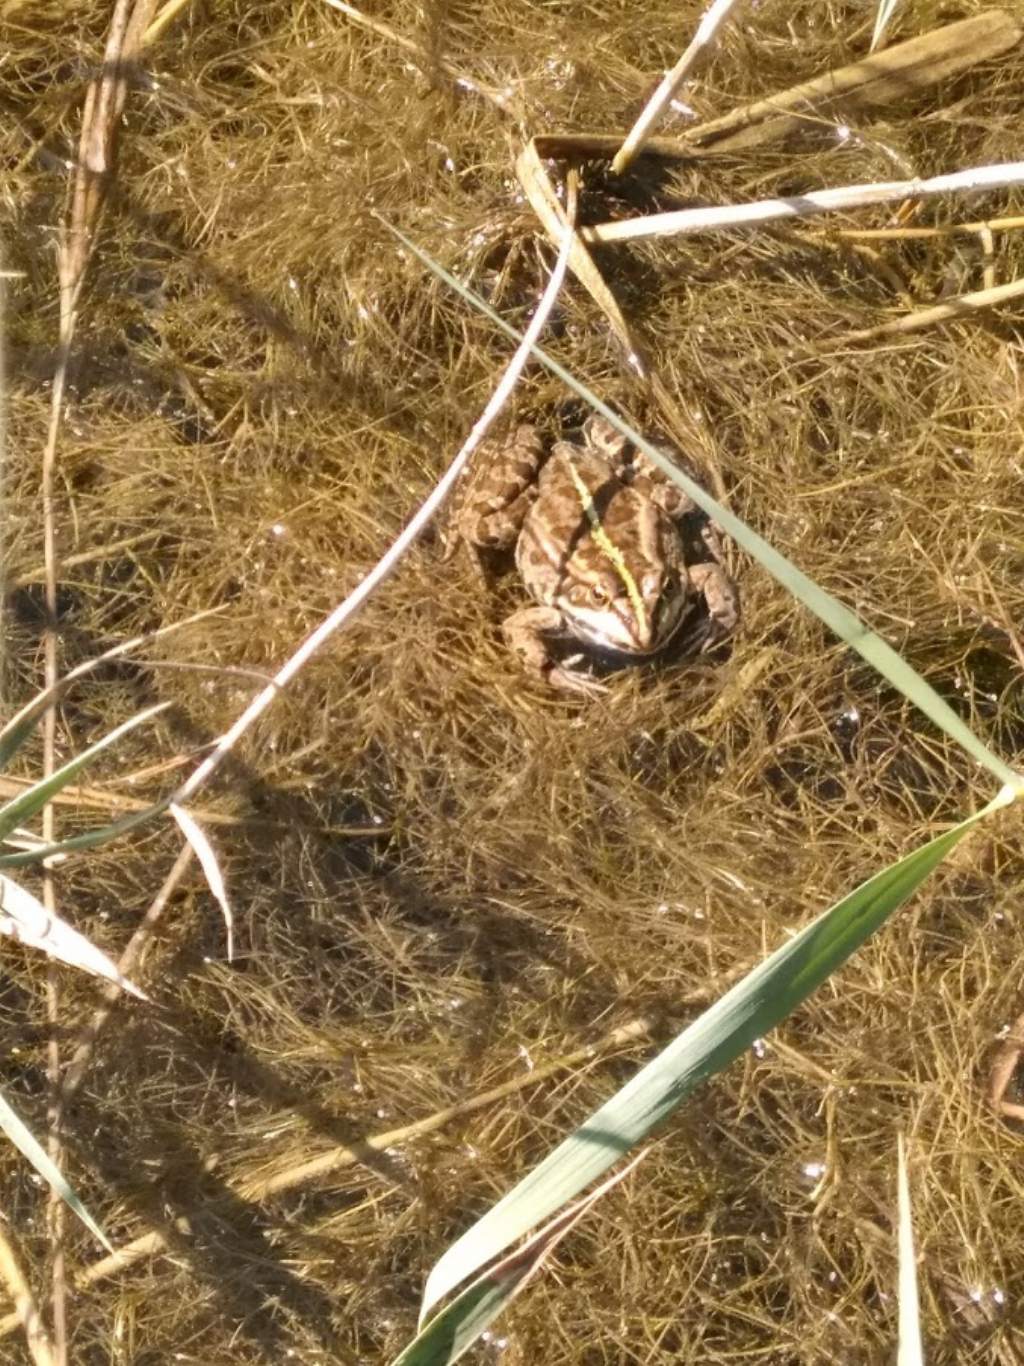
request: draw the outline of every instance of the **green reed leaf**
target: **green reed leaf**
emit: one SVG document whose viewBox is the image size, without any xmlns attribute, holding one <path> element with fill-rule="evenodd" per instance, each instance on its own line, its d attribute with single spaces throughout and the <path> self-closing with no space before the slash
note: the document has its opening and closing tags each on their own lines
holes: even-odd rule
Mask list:
<svg viewBox="0 0 1024 1366">
<path fill-rule="evenodd" d="M 514 1242 L 562 1207 L 670 1116 L 701 1082 L 723 1069 L 781 1021 L 837 969 L 910 896 L 974 826 L 1015 799 L 1019 789 L 1008 784 L 985 808 L 861 884 L 769 957 L 697 1019 L 491 1209 L 441 1257 L 428 1278 L 423 1301 L 423 1318 L 458 1286 L 480 1272 Z M 417 1359 L 439 1364 L 456 1358 L 441 1354 Z M 492 1319 L 506 1302 L 487 1299 Z M 473 1299 L 472 1312 L 479 1319 L 480 1301 Z M 451 1340 L 463 1341 L 461 1332 Z"/>
<path fill-rule="evenodd" d="M 31 1164 L 43 1179 L 108 1251 L 112 1253 L 113 1248 L 103 1231 L 92 1217 L 69 1183 L 47 1154 L 24 1122 L 0 1092 L 0 1127 Z"/>
<path fill-rule="evenodd" d="M 28 866 L 52 857 L 79 852 L 101 846 L 132 831 L 167 811 L 170 805 L 170 797 L 159 800 L 141 811 L 132 813 L 106 825 L 47 845 L 41 844 L 30 849 L 0 854 L 0 868 L 11 868 Z"/>
<path fill-rule="evenodd" d="M 0 841 L 17 827 L 37 813 L 53 797 L 58 794 L 101 752 L 166 708 L 170 704 L 162 703 L 148 708 L 126 721 L 57 770 L 51 776 L 36 783 L 0 808 Z M 32 851 L 38 859 L 42 855 L 37 851 Z"/>
</svg>

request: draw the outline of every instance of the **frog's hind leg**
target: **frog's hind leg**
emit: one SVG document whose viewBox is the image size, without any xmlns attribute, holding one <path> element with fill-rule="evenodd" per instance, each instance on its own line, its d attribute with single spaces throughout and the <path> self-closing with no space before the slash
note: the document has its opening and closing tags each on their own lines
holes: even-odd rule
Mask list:
<svg viewBox="0 0 1024 1366">
<path fill-rule="evenodd" d="M 536 496 L 536 487 L 530 487 L 522 491 L 511 503 L 488 513 L 477 510 L 472 534 L 456 531 L 445 546 L 443 559 L 448 560 L 461 546 L 475 577 L 485 586 L 502 572 L 506 555 L 515 545 L 523 522 Z"/>
<path fill-rule="evenodd" d="M 538 471 L 545 457 L 544 442 L 531 424 L 522 424 L 504 439 L 484 441 L 456 494 L 456 505 L 445 541 L 444 558 L 449 559 L 460 542 L 480 552 L 506 551 L 512 548 L 536 494 Z"/>
<path fill-rule="evenodd" d="M 536 484 L 531 484 L 523 488 L 508 501 L 494 497 L 494 506 L 477 504 L 472 532 L 464 533 L 463 538 L 467 543 L 480 550 L 507 551 L 514 547 L 528 513 L 537 495 Z"/>
<path fill-rule="evenodd" d="M 658 505 L 674 522 L 680 523 L 699 512 L 698 506 L 690 496 L 640 450 L 634 453 L 632 468 L 632 485 Z M 703 488 L 704 483 L 696 466 L 679 449 L 656 434 L 648 432 L 646 437 L 670 463 Z"/>
<path fill-rule="evenodd" d="M 582 433 L 585 444 L 592 449 L 608 462 L 616 476 L 620 477 L 627 465 L 630 446 L 628 439 L 601 414 L 593 411 L 583 424 Z"/>
</svg>

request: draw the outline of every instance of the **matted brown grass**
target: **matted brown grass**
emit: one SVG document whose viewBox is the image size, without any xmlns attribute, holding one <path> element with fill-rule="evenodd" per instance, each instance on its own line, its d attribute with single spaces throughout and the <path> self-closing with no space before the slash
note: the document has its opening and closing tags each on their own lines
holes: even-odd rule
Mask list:
<svg viewBox="0 0 1024 1366">
<path fill-rule="evenodd" d="M 205 795 L 245 821 L 212 831 L 235 902 L 239 962 L 224 964 L 222 921 L 197 876 L 177 901 L 139 976 L 159 1007 L 125 1006 L 101 1043 L 69 1121 L 70 1174 L 117 1244 L 186 1218 L 170 1249 L 72 1294 L 75 1362 L 383 1362 L 411 1335 L 425 1272 L 450 1240 L 721 989 L 817 910 L 980 800 L 987 782 L 761 571 L 737 560 L 746 620 L 729 654 L 693 666 L 618 677 L 608 698 L 581 706 L 522 679 L 495 628 L 518 594 L 508 579 L 489 597 L 431 541 L 420 546 L 344 635 L 307 669 Z M 625 128 L 692 32 L 697 6 L 593 4 L 383 5 L 371 17 L 422 46 L 423 61 L 322 4 L 226 2 L 194 11 L 158 44 L 128 103 L 117 183 L 82 303 L 61 451 L 60 547 L 80 560 L 61 578 L 61 646 L 68 666 L 117 638 L 223 603 L 222 614 L 162 642 L 153 665 L 116 664 L 78 687 L 61 714 L 68 752 L 154 699 L 175 704 L 159 736 L 129 738 L 106 774 L 201 750 L 234 719 L 258 682 L 166 663 L 271 671 L 377 558 L 467 432 L 510 348 L 402 252 L 369 212 L 380 209 L 518 321 L 537 298 L 550 257 L 511 170 L 523 138 L 548 129 Z M 556 1264 L 475 1358 L 534 1363 L 867 1363 L 889 1359 L 896 1330 L 895 1133 L 907 1130 L 930 1361 L 1024 1361 L 1024 1140 L 983 1104 L 993 1044 L 1022 1007 L 1017 815 L 972 839 L 922 895 L 756 1054 L 699 1093 L 652 1156 L 566 1241 Z M 1006 629 L 1023 618 L 1021 332 L 1012 310 L 871 347 L 831 344 L 902 305 L 981 286 L 981 248 L 970 238 L 850 243 L 812 228 L 701 237 L 600 253 L 600 263 L 683 407 L 698 420 L 737 511 L 823 585 L 858 609 L 1012 761 L 1022 742 L 1020 667 Z M 106 5 L 10 5 L 4 86 L 5 264 L 25 273 L 9 290 L 5 570 L 12 584 L 42 564 L 38 476 L 58 327 L 54 248 L 83 85 L 101 48 Z M 1024 65 L 1019 55 L 821 146 L 744 154 L 655 178 L 643 164 L 618 205 L 591 171 L 592 207 L 623 212 L 949 170 L 1018 156 Z M 732 25 L 686 98 L 708 117 L 862 54 L 874 17 L 853 6 L 765 2 Z M 521 1093 L 390 1154 L 263 1200 L 240 1196 L 338 1143 L 397 1128 L 578 1047 L 640 1014 L 655 1019 L 655 1041 Z M 116 952 L 174 860 L 179 837 L 167 828 L 80 861 L 61 873 L 62 910 Z M 43 1128 L 43 969 L 12 948 L 4 956 L 5 1092 Z M 551 345 L 592 387 L 646 415 L 600 315 L 575 287 L 566 292 Z M 41 591 L 31 583 L 8 592 L 4 686 L 11 706 L 40 684 Z M 39 1190 L 16 1155 L 3 1151 L 1 1201 L 39 1287 L 48 1252 Z M 1019 194 L 926 205 L 920 223 L 1021 212 Z M 70 1039 L 95 1005 L 95 987 L 68 975 L 62 1010 Z M 519 409 L 550 417 L 567 395 L 533 371 Z M 1020 233 L 995 236 L 997 282 L 1024 270 Z M 72 1227 L 72 1271 L 98 1252 Z M 846 227 L 889 222 L 879 209 L 846 218 Z"/>
</svg>

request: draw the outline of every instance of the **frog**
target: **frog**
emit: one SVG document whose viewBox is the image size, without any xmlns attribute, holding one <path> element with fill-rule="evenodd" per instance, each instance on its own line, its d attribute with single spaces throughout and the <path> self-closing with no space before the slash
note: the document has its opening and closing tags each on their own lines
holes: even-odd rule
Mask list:
<svg viewBox="0 0 1024 1366">
<path fill-rule="evenodd" d="M 690 498 L 626 440 L 607 419 L 596 413 L 584 423 L 579 441 L 560 439 L 550 445 L 536 424 L 519 423 L 503 437 L 482 443 L 460 489 L 445 538 L 446 558 L 462 543 L 474 553 L 480 572 L 489 553 L 513 551 L 519 577 L 532 602 L 514 611 L 502 624 L 503 638 L 529 672 L 560 691 L 591 695 L 608 690 L 593 673 L 593 665 L 615 668 L 654 659 L 679 637 L 684 623 L 703 616 L 701 649 L 710 649 L 735 629 L 739 611 L 736 587 L 724 567 L 718 534 Z M 660 440 L 657 448 L 687 469 L 678 451 Z"/>
</svg>

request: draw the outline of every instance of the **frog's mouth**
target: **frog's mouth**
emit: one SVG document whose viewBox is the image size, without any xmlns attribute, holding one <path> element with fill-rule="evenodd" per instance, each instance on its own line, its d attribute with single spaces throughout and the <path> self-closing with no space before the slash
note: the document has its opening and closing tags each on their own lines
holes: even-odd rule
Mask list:
<svg viewBox="0 0 1024 1366">
<path fill-rule="evenodd" d="M 659 599 L 648 612 L 638 612 L 630 599 L 624 597 L 599 609 L 576 609 L 570 621 L 571 634 L 594 649 L 615 657 L 642 658 L 656 654 L 663 650 L 674 637 L 688 614 L 689 599 L 674 595 Z"/>
</svg>

